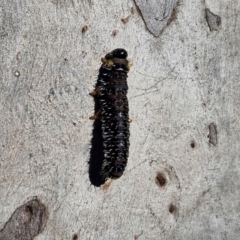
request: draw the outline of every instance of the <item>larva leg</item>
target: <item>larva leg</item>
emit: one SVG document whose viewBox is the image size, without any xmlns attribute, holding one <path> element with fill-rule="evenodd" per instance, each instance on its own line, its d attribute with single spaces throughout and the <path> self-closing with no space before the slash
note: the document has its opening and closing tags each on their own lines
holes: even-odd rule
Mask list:
<svg viewBox="0 0 240 240">
<path fill-rule="evenodd" d="M 101 87 L 97 87 L 96 89 L 89 93 L 89 95 L 91 95 L 93 97 L 99 96 L 101 93 Z"/>
<path fill-rule="evenodd" d="M 99 110 L 95 113 L 96 114 L 90 117 L 89 118 L 89 119 L 94 120 L 100 119 L 101 118 L 101 114 L 102 110 L 101 109 Z"/>
</svg>

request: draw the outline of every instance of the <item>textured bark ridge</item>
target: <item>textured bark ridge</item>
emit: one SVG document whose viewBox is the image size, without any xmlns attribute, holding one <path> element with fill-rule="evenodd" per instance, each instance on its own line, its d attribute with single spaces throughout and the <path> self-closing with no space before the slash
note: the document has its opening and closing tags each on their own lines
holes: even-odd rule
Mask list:
<svg viewBox="0 0 240 240">
<path fill-rule="evenodd" d="M 221 18 L 217 15 L 213 13 L 207 8 L 205 10 L 206 15 L 206 19 L 209 27 L 210 29 L 210 31 L 215 31 L 219 30 L 219 29 L 221 25 Z"/>
<path fill-rule="evenodd" d="M 36 199 L 34 199 L 21 206 L 17 208 L 5 225 L 3 229 L 0 232 L 0 240 L 32 240 L 32 239 L 43 231 L 46 225 L 47 219 L 47 214 L 45 206 Z"/>
<path fill-rule="evenodd" d="M 167 24 L 172 15 L 175 6 L 177 1 L 175 0 L 162 0 L 158 1 L 154 0 L 147 1 L 143 0 L 135 0 L 136 4 L 138 7 L 140 11 L 148 30 L 155 36 L 159 36 L 162 30 Z"/>
<path fill-rule="evenodd" d="M 209 126 L 209 136 L 208 134 L 209 139 L 209 143 L 210 143 L 215 146 L 217 145 L 217 128 L 215 124 L 213 123 L 212 122 Z"/>
</svg>

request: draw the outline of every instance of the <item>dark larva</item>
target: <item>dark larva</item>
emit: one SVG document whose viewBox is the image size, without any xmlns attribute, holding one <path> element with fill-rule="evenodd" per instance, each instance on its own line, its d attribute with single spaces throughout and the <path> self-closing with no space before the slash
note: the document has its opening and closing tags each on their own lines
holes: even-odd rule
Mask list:
<svg viewBox="0 0 240 240">
<path fill-rule="evenodd" d="M 119 178 L 123 173 L 125 169 L 129 152 L 129 118 L 128 113 L 129 111 L 127 95 L 128 88 L 127 81 L 127 75 L 130 65 L 127 59 L 127 51 L 123 49 L 116 49 L 106 55 L 102 60 L 102 64 L 99 73 L 95 90 L 89 94 L 94 97 L 99 103 L 100 109 L 90 119 L 94 120 L 99 119 L 101 120 L 102 128 L 103 143 L 104 159 L 101 174 L 104 179 L 109 178 Z"/>
</svg>

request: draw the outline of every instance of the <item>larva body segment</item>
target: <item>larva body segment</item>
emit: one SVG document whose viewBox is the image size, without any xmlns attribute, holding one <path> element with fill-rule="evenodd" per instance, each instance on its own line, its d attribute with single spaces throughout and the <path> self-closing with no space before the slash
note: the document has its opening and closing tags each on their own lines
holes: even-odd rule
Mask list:
<svg viewBox="0 0 240 240">
<path fill-rule="evenodd" d="M 116 49 L 109 53 L 102 59 L 102 63 L 99 73 L 96 88 L 90 95 L 95 96 L 97 101 L 99 101 L 100 110 L 91 118 L 94 119 L 100 118 L 102 125 L 103 147 L 104 157 L 101 174 L 104 179 L 109 178 L 119 178 L 123 173 L 125 169 L 129 152 L 129 118 L 128 113 L 129 111 L 127 95 L 128 88 L 127 81 L 127 74 L 129 70 L 129 63 L 127 59 L 127 52 L 123 49 Z"/>
</svg>

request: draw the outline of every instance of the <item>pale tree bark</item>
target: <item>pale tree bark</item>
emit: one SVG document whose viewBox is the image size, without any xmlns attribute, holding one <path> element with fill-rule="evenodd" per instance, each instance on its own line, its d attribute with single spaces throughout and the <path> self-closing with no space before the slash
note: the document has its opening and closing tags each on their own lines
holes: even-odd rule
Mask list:
<svg viewBox="0 0 240 240">
<path fill-rule="evenodd" d="M 240 22 L 240 2 L 232 0 L 178 1 L 166 27 L 157 34 L 150 28 L 143 12 L 144 7 L 135 7 L 140 1 L 51 0 L 39 1 L 0 0 L 0 70 L 0 239 L 35 239 L 39 240 L 78 239 L 238 239 L 240 234 L 239 220 L 240 210 L 239 190 L 240 186 L 239 148 L 240 132 L 239 117 L 240 113 L 239 52 Z M 89 162 L 92 133 L 92 122 L 88 119 L 94 110 L 93 100 L 88 94 L 95 84 L 102 56 L 118 47 L 126 48 L 133 63 L 128 77 L 131 126 L 130 153 L 127 168 L 121 178 L 107 182 L 100 187 L 94 186 L 89 177 Z"/>
</svg>

